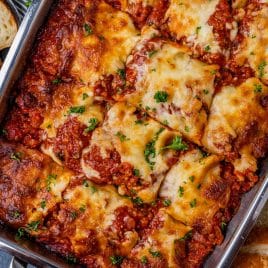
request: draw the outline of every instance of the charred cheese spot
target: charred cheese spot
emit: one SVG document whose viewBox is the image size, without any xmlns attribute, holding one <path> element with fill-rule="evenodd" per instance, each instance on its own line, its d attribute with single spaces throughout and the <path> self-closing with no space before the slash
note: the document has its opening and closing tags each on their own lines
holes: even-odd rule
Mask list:
<svg viewBox="0 0 268 268">
<path fill-rule="evenodd" d="M 262 105 L 262 99 L 268 94 L 268 88 L 256 78 L 250 78 L 238 87 L 228 86 L 224 87 L 214 98 L 210 112 L 210 116 L 209 119 L 202 142 L 204 146 L 212 152 L 220 155 L 223 154 L 230 159 L 233 159 L 236 155 L 236 149 L 241 156 L 234 163 L 236 169 L 241 172 L 248 170 L 255 172 L 257 168 L 256 163 L 256 158 L 265 156 L 267 149 L 267 131 L 268 127 L 267 122 L 267 109 Z"/>
</svg>

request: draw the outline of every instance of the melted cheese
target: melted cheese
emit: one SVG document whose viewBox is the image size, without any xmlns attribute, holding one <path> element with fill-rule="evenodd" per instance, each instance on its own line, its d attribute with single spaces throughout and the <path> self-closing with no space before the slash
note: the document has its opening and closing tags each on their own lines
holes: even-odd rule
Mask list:
<svg viewBox="0 0 268 268">
<path fill-rule="evenodd" d="M 214 98 L 210 112 L 210 116 L 209 119 L 202 142 L 205 147 L 214 153 L 227 155 L 234 150 L 232 143 L 232 141 L 240 137 L 250 124 L 255 121 L 258 123 L 258 136 L 267 135 L 268 131 L 268 124 L 267 120 L 268 114 L 267 110 L 260 105 L 260 98 L 268 95 L 268 88 L 264 85 L 256 78 L 250 78 L 238 87 L 228 86 L 224 87 Z M 256 161 L 251 154 L 250 144 L 251 142 L 249 139 L 246 144 L 240 149 L 241 158 L 235 161 L 236 170 L 243 172 L 248 169 L 254 172 L 257 168 Z"/>
<path fill-rule="evenodd" d="M 139 120 L 135 114 L 136 108 L 135 108 L 124 103 L 117 103 L 108 111 L 108 119 L 104 124 L 104 129 L 109 133 L 115 149 L 119 152 L 122 162 L 127 162 L 133 165 L 134 168 L 139 170 L 143 184 L 149 183 L 149 187 L 139 192 L 138 195 L 146 202 L 150 202 L 155 199 L 159 188 L 165 173 L 168 169 L 166 152 L 160 153 L 162 147 L 166 146 L 167 142 L 172 139 L 176 133 L 173 133 L 162 126 L 157 122 L 151 119 L 145 120 L 141 123 L 135 123 Z M 144 154 L 146 147 L 146 145 L 155 139 L 155 146 L 156 156 L 151 161 L 155 163 L 152 169 L 150 165 L 146 160 Z M 121 142 L 118 132 L 126 136 L 125 140 Z M 158 132 L 162 129 L 161 133 Z"/>
<path fill-rule="evenodd" d="M 115 219 L 115 210 L 120 207 L 127 207 L 132 208 L 132 204 L 129 199 L 119 196 L 116 192 L 114 187 L 108 186 L 101 187 L 88 182 L 86 186 L 78 186 L 67 190 L 64 195 L 66 203 L 73 211 L 77 211 L 80 215 L 78 216 L 73 224 L 75 227 L 75 233 L 71 240 L 74 246 L 75 252 L 79 253 L 79 240 L 88 237 L 88 230 L 94 230 L 96 231 L 102 252 L 104 252 L 108 246 L 109 242 L 112 242 L 113 236 L 109 237 L 108 228 L 112 228 L 113 223 Z M 127 254 L 133 247 L 136 243 L 138 238 L 138 234 L 134 231 L 129 231 L 126 235 L 127 239 L 121 244 L 121 254 Z M 83 207 L 83 213 L 79 212 L 81 207 Z"/>
<path fill-rule="evenodd" d="M 179 159 L 178 163 L 174 165 L 168 173 L 164 181 L 160 191 L 160 196 L 167 198 L 171 200 L 171 204 L 167 209 L 167 211 L 171 216 L 187 225 L 191 226 L 204 217 L 206 221 L 209 221 L 219 209 L 225 206 L 228 201 L 230 192 L 229 188 L 225 184 L 226 188 L 220 193 L 215 193 L 215 189 L 217 186 L 222 184 L 220 176 L 221 170 L 219 164 L 221 158 L 215 155 L 212 155 L 204 158 L 199 150 L 194 150 L 187 153 Z"/>
<path fill-rule="evenodd" d="M 97 7 L 97 10 L 94 10 L 94 19 L 95 23 L 92 29 L 92 34 L 87 35 L 81 34 L 76 37 L 76 44 L 77 48 L 75 52 L 74 60 L 72 65 L 71 72 L 76 78 L 92 85 L 104 75 L 113 74 L 120 68 L 124 68 L 124 63 L 132 48 L 138 39 L 138 33 L 129 15 L 113 8 L 101 0 Z"/>
<path fill-rule="evenodd" d="M 192 141 L 199 144 L 202 135 L 202 131 L 207 121 L 207 116 L 205 107 L 210 107 L 211 102 L 214 91 L 214 83 L 215 73 L 219 67 L 212 65 L 207 65 L 190 57 L 188 49 L 171 43 L 165 43 L 162 46 L 158 44 L 156 45 L 162 47 L 153 54 L 142 66 L 134 66 L 137 73 L 137 80 L 135 85 L 136 91 L 131 94 L 126 96 L 127 100 L 134 105 L 140 102 L 144 109 L 147 109 L 149 114 L 161 122 L 165 122 L 170 127 L 181 132 Z M 155 96 L 159 91 L 163 91 L 167 93 L 168 97 L 166 102 L 157 102 Z"/>
<path fill-rule="evenodd" d="M 235 53 L 235 59 L 238 64 L 242 65 L 248 62 L 251 68 L 255 71 L 255 75 L 260 78 L 263 82 L 268 85 L 268 29 L 267 31 L 268 25 L 268 6 L 263 5 L 260 11 L 254 12 L 252 21 L 249 22 L 249 30 L 245 35 L 244 39 L 242 43 L 238 48 L 238 49 Z"/>
<path fill-rule="evenodd" d="M 206 1 L 201 0 L 185 1 L 172 0 L 165 16 L 170 32 L 179 40 L 185 36 L 187 42 L 194 46 L 198 45 L 203 49 L 208 45 L 211 53 L 220 52 L 220 48 L 218 43 L 213 33 L 213 27 L 208 24 L 208 21 L 211 15 L 215 12 L 217 4 L 221 1 L 218 0 Z"/>
<path fill-rule="evenodd" d="M 155 217 L 161 223 L 157 224 L 160 226 L 156 229 L 151 231 L 149 235 L 130 252 L 130 258 L 134 258 L 140 260 L 145 256 L 149 263 L 153 263 L 160 257 L 153 257 L 149 251 L 158 252 L 166 259 L 168 267 L 173 268 L 178 267 L 175 259 L 176 254 L 175 247 L 175 241 L 181 239 L 187 233 L 192 229 L 175 220 L 167 214 L 165 210 L 161 209 Z"/>
</svg>

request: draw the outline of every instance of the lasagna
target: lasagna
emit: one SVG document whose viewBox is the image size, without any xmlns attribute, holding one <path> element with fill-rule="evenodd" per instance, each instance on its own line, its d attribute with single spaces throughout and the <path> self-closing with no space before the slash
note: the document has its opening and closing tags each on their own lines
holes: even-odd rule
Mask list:
<svg viewBox="0 0 268 268">
<path fill-rule="evenodd" d="M 133 0 L 60 0 L 53 4 L 47 21 L 40 31 L 24 72 L 14 87 L 12 103 L 1 126 L 0 153 L 0 220 L 17 231 L 17 239 L 32 239 L 69 261 L 87 267 L 201 267 L 215 246 L 222 243 L 227 225 L 239 207 L 242 194 L 250 190 L 258 180 L 258 164 L 268 153 L 268 41 L 267 37 L 268 3 L 262 0 L 229 1 L 225 0 L 200 1 Z"/>
</svg>

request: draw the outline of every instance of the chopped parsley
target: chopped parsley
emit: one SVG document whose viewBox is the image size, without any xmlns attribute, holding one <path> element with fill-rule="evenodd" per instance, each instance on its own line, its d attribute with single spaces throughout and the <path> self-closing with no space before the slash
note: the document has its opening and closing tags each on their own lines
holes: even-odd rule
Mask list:
<svg viewBox="0 0 268 268">
<path fill-rule="evenodd" d="M 77 114 L 81 114 L 85 112 L 85 106 L 73 106 L 72 108 L 71 106 L 68 112 L 68 114 L 73 114 L 71 113 Z"/>
<path fill-rule="evenodd" d="M 257 93 L 261 93 L 262 91 L 262 86 L 259 84 L 254 84 L 254 92 Z"/>
<path fill-rule="evenodd" d="M 194 182 L 195 177 L 194 176 L 190 176 L 189 179 L 191 182 Z"/>
<path fill-rule="evenodd" d="M 170 199 L 167 199 L 163 200 L 163 204 L 166 208 L 167 207 L 171 205 L 171 200 Z"/>
<path fill-rule="evenodd" d="M 85 23 L 84 25 L 84 29 L 87 37 L 88 36 L 90 35 L 94 32 L 93 31 L 89 24 Z"/>
<path fill-rule="evenodd" d="M 43 199 L 40 203 L 40 206 L 43 210 L 46 206 L 46 201 L 44 200 Z"/>
<path fill-rule="evenodd" d="M 16 236 L 15 234 L 15 239 L 18 240 L 25 236 L 27 234 L 26 230 L 22 227 L 20 227 L 17 231 Z"/>
<path fill-rule="evenodd" d="M 86 205 L 82 204 L 84 205 L 80 205 L 82 206 L 78 209 L 82 212 L 85 212 L 86 209 Z"/>
<path fill-rule="evenodd" d="M 213 75 L 215 75 L 217 72 L 217 70 L 212 70 L 210 73 Z"/>
<path fill-rule="evenodd" d="M 143 200 L 139 197 L 136 197 L 132 199 L 133 203 L 137 205 L 142 205 L 143 204 Z"/>
<path fill-rule="evenodd" d="M 141 259 L 141 263 L 143 264 L 147 264 L 148 262 L 148 258 L 146 256 L 142 256 Z"/>
<path fill-rule="evenodd" d="M 226 230 L 227 224 L 227 223 L 223 221 L 222 223 L 221 221 L 221 226 L 220 226 L 222 231 L 224 232 Z"/>
<path fill-rule="evenodd" d="M 170 123 L 166 120 L 165 120 L 161 123 L 164 124 L 166 126 L 170 125 L 168 124 Z"/>
<path fill-rule="evenodd" d="M 194 199 L 190 202 L 190 207 L 192 208 L 196 207 L 197 201 L 198 200 Z"/>
<path fill-rule="evenodd" d="M 90 96 L 86 93 L 83 93 L 82 98 L 84 100 L 88 98 Z"/>
<path fill-rule="evenodd" d="M 92 185 L 90 188 L 91 190 L 92 195 L 93 194 L 97 192 L 98 191 L 96 187 Z M 87 187 L 88 187 L 88 186 L 87 185 Z"/>
<path fill-rule="evenodd" d="M 20 152 L 15 152 L 10 155 L 10 159 L 20 162 L 21 161 L 22 153 Z"/>
<path fill-rule="evenodd" d="M 179 239 L 179 241 L 184 241 L 192 237 L 192 231 L 188 231 L 190 232 L 187 232 L 184 236 Z"/>
<path fill-rule="evenodd" d="M 154 96 L 155 101 L 158 103 L 168 102 L 167 101 L 168 97 L 168 93 L 164 91 L 157 91 Z"/>
<path fill-rule="evenodd" d="M 155 135 L 151 141 L 147 143 L 144 152 L 144 154 L 146 162 L 149 163 L 151 169 L 153 169 L 153 168 L 155 164 L 156 163 L 151 160 L 156 157 L 156 153 L 155 144 L 158 138 L 162 131 L 164 131 L 164 128 L 160 128 L 158 132 Z"/>
<path fill-rule="evenodd" d="M 200 26 L 199 25 L 196 29 L 195 33 L 196 32 L 197 35 L 199 33 L 202 27 Z"/>
<path fill-rule="evenodd" d="M 68 254 L 66 258 L 67 263 L 72 264 L 73 264 L 77 263 L 77 259 L 73 256 L 74 255 Z"/>
<path fill-rule="evenodd" d="M 178 136 L 175 136 L 170 145 L 164 147 L 160 150 L 168 149 L 172 149 L 177 151 L 179 150 L 181 151 L 188 150 L 188 145 L 182 141 L 182 137 Z"/>
<path fill-rule="evenodd" d="M 86 180 L 83 181 L 83 186 L 85 187 L 89 187 L 88 181 Z"/>
<path fill-rule="evenodd" d="M 123 81 L 124 80 L 126 79 L 126 74 L 125 69 L 119 69 L 118 68 L 117 73 Z"/>
<path fill-rule="evenodd" d="M 139 169 L 133 169 L 133 172 L 134 176 L 139 177 L 140 176 L 140 172 Z"/>
<path fill-rule="evenodd" d="M 190 132 L 190 128 L 187 126 L 185 126 L 185 130 L 186 132 Z"/>
<path fill-rule="evenodd" d="M 118 131 L 115 136 L 117 136 L 120 140 L 122 142 L 129 140 L 131 140 L 125 136 L 127 135 L 125 135 L 120 131 Z"/>
<path fill-rule="evenodd" d="M 40 221 L 32 221 L 32 222 L 28 224 L 26 228 L 28 229 L 26 230 L 33 231 L 37 231 L 38 227 L 39 227 Z"/>
<path fill-rule="evenodd" d="M 153 50 L 148 52 L 148 57 L 150 58 L 154 56 L 158 51 L 157 50 Z"/>
<path fill-rule="evenodd" d="M 162 256 L 160 252 L 161 251 L 154 251 L 151 249 L 149 249 L 149 253 L 154 257 L 161 257 Z"/>
<path fill-rule="evenodd" d="M 52 84 L 57 85 L 61 83 L 62 83 L 62 82 L 61 78 L 57 78 L 53 80 L 52 83 Z"/>
<path fill-rule="evenodd" d="M 51 184 L 53 183 L 55 186 L 55 180 L 56 182 L 57 175 L 53 174 L 49 174 L 46 179 L 46 188 L 48 192 L 51 190 Z"/>
<path fill-rule="evenodd" d="M 32 4 L 32 0 L 28 0 L 25 2 L 25 5 L 28 9 Z"/>
<path fill-rule="evenodd" d="M 112 265 L 120 265 L 123 261 L 124 257 L 123 256 L 115 255 L 114 256 L 110 256 L 110 260 Z"/>
<path fill-rule="evenodd" d="M 143 120 L 139 120 L 141 119 L 137 120 L 136 119 L 135 124 L 142 125 L 144 123 Z"/>
<path fill-rule="evenodd" d="M 199 183 L 196 188 L 199 190 L 201 188 L 201 184 Z"/>
<path fill-rule="evenodd" d="M 259 64 L 258 69 L 259 73 L 259 77 L 262 78 L 264 76 L 265 72 L 264 70 L 267 64 L 265 61 L 263 61 Z"/>
<path fill-rule="evenodd" d="M 206 96 L 209 92 L 209 90 L 208 89 L 204 89 L 203 92 Z"/>
<path fill-rule="evenodd" d="M 85 129 L 85 133 L 86 131 L 87 133 L 93 131 L 97 126 L 99 122 L 97 118 L 91 118 L 89 121 L 89 126 Z"/>
<path fill-rule="evenodd" d="M 209 52 L 211 48 L 208 44 L 207 46 L 205 46 L 204 50 L 207 52 Z"/>
<path fill-rule="evenodd" d="M 179 186 L 178 194 L 180 198 L 181 197 L 182 197 L 184 193 L 184 188 L 181 186 Z"/>
<path fill-rule="evenodd" d="M 77 218 L 77 216 L 78 216 L 76 211 L 72 211 L 70 214 L 70 215 L 73 220 Z"/>
<path fill-rule="evenodd" d="M 14 219 L 18 219 L 19 218 L 21 214 L 20 211 L 16 210 L 14 212 L 13 210 L 12 216 Z"/>
</svg>

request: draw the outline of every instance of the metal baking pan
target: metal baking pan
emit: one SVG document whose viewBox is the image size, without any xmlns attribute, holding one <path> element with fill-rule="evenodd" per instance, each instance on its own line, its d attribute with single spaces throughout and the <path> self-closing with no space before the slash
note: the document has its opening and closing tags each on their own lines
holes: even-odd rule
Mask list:
<svg viewBox="0 0 268 268">
<path fill-rule="evenodd" d="M 268 198 L 268 158 L 260 164 L 260 179 L 253 189 L 242 197 L 241 205 L 237 213 L 228 225 L 225 239 L 222 245 L 216 247 L 212 254 L 209 256 L 204 264 L 204 267 L 211 268 L 223 268 L 230 267 L 233 260 L 237 253 L 253 226 L 265 203 Z M 28 53 L 35 39 L 36 34 L 46 17 L 54 0 L 35 0 L 29 9 L 22 23 L 12 46 L 6 58 L 6 60 L 0 72 L 0 121 L 4 117 L 7 104 L 9 100 L 9 94 L 14 84 L 20 75 L 25 64 Z M 4 228 L 0 228 L 0 249 L 8 252 L 16 256 L 24 261 L 32 263 L 38 266 L 45 267 L 53 266 L 56 267 L 68 267 L 68 265 L 61 260 L 63 259 L 57 257 L 35 244 L 30 242 L 24 243 L 19 243 L 14 240 L 14 235 L 10 235 L 8 231 Z"/>
</svg>

